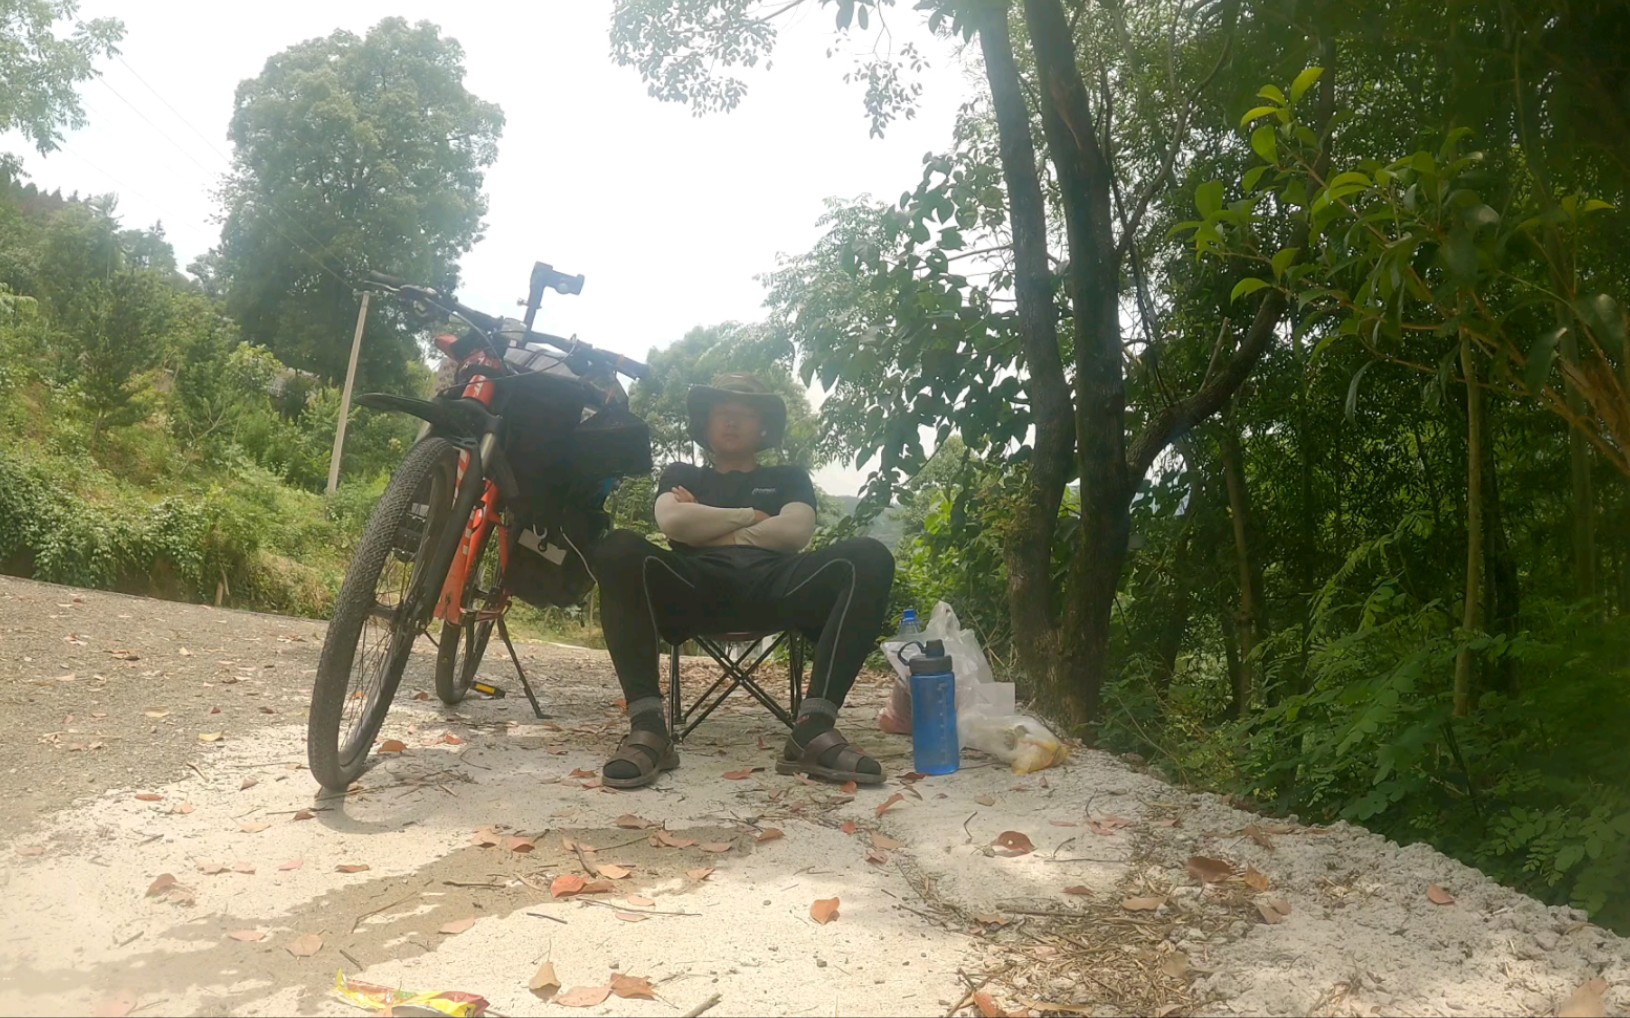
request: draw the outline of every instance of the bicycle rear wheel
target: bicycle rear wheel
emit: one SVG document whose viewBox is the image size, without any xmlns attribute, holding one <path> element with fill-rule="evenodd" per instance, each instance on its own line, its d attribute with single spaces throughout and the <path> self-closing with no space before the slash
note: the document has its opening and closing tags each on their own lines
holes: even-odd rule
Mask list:
<svg viewBox="0 0 1630 1018">
<path fill-rule="evenodd" d="M 477 618 L 477 613 L 496 611 L 502 604 L 504 574 L 501 542 L 507 538 L 508 528 L 494 525 L 480 539 L 480 546 L 475 552 L 475 562 L 468 575 L 461 603 L 464 619 L 459 625 L 444 621 L 441 631 L 436 676 L 437 695 L 445 704 L 455 705 L 465 698 L 472 685 L 496 624 L 496 618 Z"/>
<path fill-rule="evenodd" d="M 308 724 L 308 760 L 312 773 L 325 788 L 341 792 L 364 771 L 372 744 L 392 701 L 422 625 L 427 598 L 433 604 L 444 576 L 432 576 L 437 558 L 454 511 L 459 449 L 446 439 L 429 436 L 410 449 L 371 515 L 340 590 L 318 665 Z"/>
</svg>

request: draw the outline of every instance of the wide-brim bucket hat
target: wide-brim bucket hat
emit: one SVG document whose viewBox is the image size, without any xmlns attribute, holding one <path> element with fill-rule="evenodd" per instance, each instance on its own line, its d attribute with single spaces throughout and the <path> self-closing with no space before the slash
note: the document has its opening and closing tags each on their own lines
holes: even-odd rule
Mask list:
<svg viewBox="0 0 1630 1018">
<path fill-rule="evenodd" d="M 785 433 L 787 414 L 784 400 L 753 375 L 740 373 L 718 375 L 711 385 L 692 385 L 687 396 L 691 439 L 704 448 L 708 448 L 707 432 L 710 413 L 715 406 L 727 402 L 745 404 L 762 416 L 764 433 L 760 448 L 772 448 L 780 445 Z"/>
</svg>

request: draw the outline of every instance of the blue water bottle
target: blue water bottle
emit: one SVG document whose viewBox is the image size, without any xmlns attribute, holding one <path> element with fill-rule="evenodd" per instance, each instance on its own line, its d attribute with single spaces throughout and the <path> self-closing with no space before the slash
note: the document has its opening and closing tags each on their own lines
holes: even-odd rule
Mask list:
<svg viewBox="0 0 1630 1018">
<path fill-rule="evenodd" d="M 945 775 L 959 770 L 960 750 L 958 739 L 953 663 L 941 640 L 929 640 L 922 655 L 909 660 L 912 713 L 912 729 L 915 771 L 927 775 Z"/>
</svg>

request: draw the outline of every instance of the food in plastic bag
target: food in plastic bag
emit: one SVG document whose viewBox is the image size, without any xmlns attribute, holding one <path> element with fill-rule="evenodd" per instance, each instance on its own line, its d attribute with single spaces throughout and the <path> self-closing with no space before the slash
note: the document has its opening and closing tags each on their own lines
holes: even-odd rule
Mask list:
<svg viewBox="0 0 1630 1018">
<path fill-rule="evenodd" d="M 924 631 L 912 641 L 889 640 L 882 645 L 882 651 L 896 672 L 896 679 L 887 704 L 879 717 L 880 728 L 888 734 L 909 734 L 911 730 L 911 710 L 908 660 L 921 650 L 911 647 L 913 642 L 941 641 L 952 660 L 956 681 L 959 723 L 965 709 L 985 702 L 980 687 L 994 682 L 994 675 L 974 633 L 963 630 L 953 609 L 948 603 L 941 601 L 936 603 Z M 905 661 L 900 658 L 904 648 Z"/>
<path fill-rule="evenodd" d="M 1068 759 L 1068 748 L 1038 720 L 1022 715 L 987 716 L 976 714 L 964 720 L 959 720 L 959 737 L 964 747 L 981 751 L 1010 765 L 1014 774 L 1023 775 L 1062 764 Z"/>
<path fill-rule="evenodd" d="M 489 1002 L 479 995 L 457 991 L 439 991 L 418 993 L 355 980 L 348 980 L 340 970 L 336 978 L 336 993 L 347 1002 L 364 1009 L 385 1014 L 396 1012 L 407 1014 L 433 1012 L 455 1018 L 481 1018 L 486 1015 Z"/>
</svg>

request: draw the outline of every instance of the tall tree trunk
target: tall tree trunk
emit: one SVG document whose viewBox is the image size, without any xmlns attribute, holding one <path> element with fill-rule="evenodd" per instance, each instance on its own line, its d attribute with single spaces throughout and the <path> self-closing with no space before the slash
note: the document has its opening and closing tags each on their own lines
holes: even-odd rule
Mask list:
<svg viewBox="0 0 1630 1018">
<path fill-rule="evenodd" d="M 1569 434 L 1573 557 L 1574 563 L 1576 596 L 1582 600 L 1592 599 L 1597 593 L 1596 570 L 1596 548 L 1594 518 L 1594 498 L 1591 475 L 1591 449 L 1588 441 L 1578 427 L 1569 427 Z M 1576 333 L 1573 328 L 1566 328 L 1562 337 L 1562 355 L 1569 363 L 1579 364 L 1579 353 Z M 1589 411 L 1583 397 L 1575 387 L 1568 386 L 1567 400 L 1570 411 L 1578 418 L 1588 417 Z"/>
<path fill-rule="evenodd" d="M 1238 618 L 1238 638 L 1241 663 L 1235 677 L 1233 692 L 1233 715 L 1242 718 L 1249 706 L 1254 687 L 1261 685 L 1253 679 L 1256 666 L 1252 656 L 1266 633 L 1260 569 L 1251 541 L 1250 502 L 1237 427 L 1226 411 L 1220 423 L 1220 451 L 1231 520 L 1239 587 Z"/>
<path fill-rule="evenodd" d="M 1462 336 L 1460 358 L 1466 386 L 1467 408 L 1466 565 L 1464 604 L 1461 639 L 1467 638 L 1482 628 L 1482 577 L 1484 553 L 1483 492 L 1483 474 L 1485 430 L 1482 392 L 1479 384 L 1476 358 L 1470 338 Z M 1456 656 L 1453 696 L 1454 716 L 1463 717 L 1469 715 L 1472 691 L 1473 654 L 1468 648 L 1462 648 Z"/>
<path fill-rule="evenodd" d="M 1004 543 L 1010 620 L 1020 669 L 1035 683 L 1048 683 L 1058 660 L 1057 618 L 1051 572 L 1051 550 L 1064 488 L 1070 477 L 1075 434 L 1071 403 L 1060 352 L 1052 271 L 1049 265 L 1045 210 L 1028 110 L 1012 48 L 1005 3 L 984 2 L 976 5 L 977 27 L 998 130 L 1000 159 L 1008 193 L 1015 262 L 1015 293 L 1036 436 L 1018 513 Z"/>
<path fill-rule="evenodd" d="M 1306 691 L 1308 683 L 1307 671 L 1311 634 L 1311 614 L 1314 595 L 1314 557 L 1317 551 L 1316 532 L 1316 511 L 1314 506 L 1312 431 L 1309 412 L 1308 377 L 1311 367 L 1304 354 L 1304 338 L 1298 321 L 1292 335 L 1295 356 L 1299 371 L 1297 406 L 1297 442 L 1299 475 L 1298 566 L 1297 575 L 1299 596 L 1300 634 L 1297 667 L 1293 676 L 1294 692 Z"/>
<path fill-rule="evenodd" d="M 1166 698 L 1175 675 L 1176 664 L 1192 610 L 1195 529 L 1202 492 L 1199 476 L 1199 467 L 1191 453 L 1184 448 L 1184 456 L 1190 479 L 1188 497 L 1180 518 L 1180 532 L 1172 563 L 1170 589 L 1165 610 L 1158 613 L 1160 628 L 1156 636 L 1155 666 L 1152 679 L 1155 690 L 1162 700 Z"/>
<path fill-rule="evenodd" d="M 1506 532 L 1494 437 L 1496 430 L 1491 406 L 1485 406 L 1483 455 L 1485 571 L 1484 593 L 1488 631 L 1514 638 L 1520 629 L 1520 595 L 1517 565 Z M 1517 678 L 1516 661 L 1510 655 L 1503 655 L 1484 667 L 1484 680 L 1490 687 L 1508 694 L 1516 692 Z"/>
<path fill-rule="evenodd" d="M 1042 124 L 1064 207 L 1069 253 L 1068 281 L 1075 334 L 1075 439 L 1081 489 L 1082 548 L 1071 564 L 1062 646 L 1063 653 L 1054 694 L 1062 709 L 1082 720 L 1096 719 L 1102 686 L 1109 673 L 1110 620 L 1130 537 L 1130 488 L 1125 435 L 1126 400 L 1118 301 L 1120 260 L 1113 230 L 1110 170 L 1075 54 L 1067 17 L 1059 0 L 1024 0 L 1024 10 L 1039 77 Z"/>
</svg>

